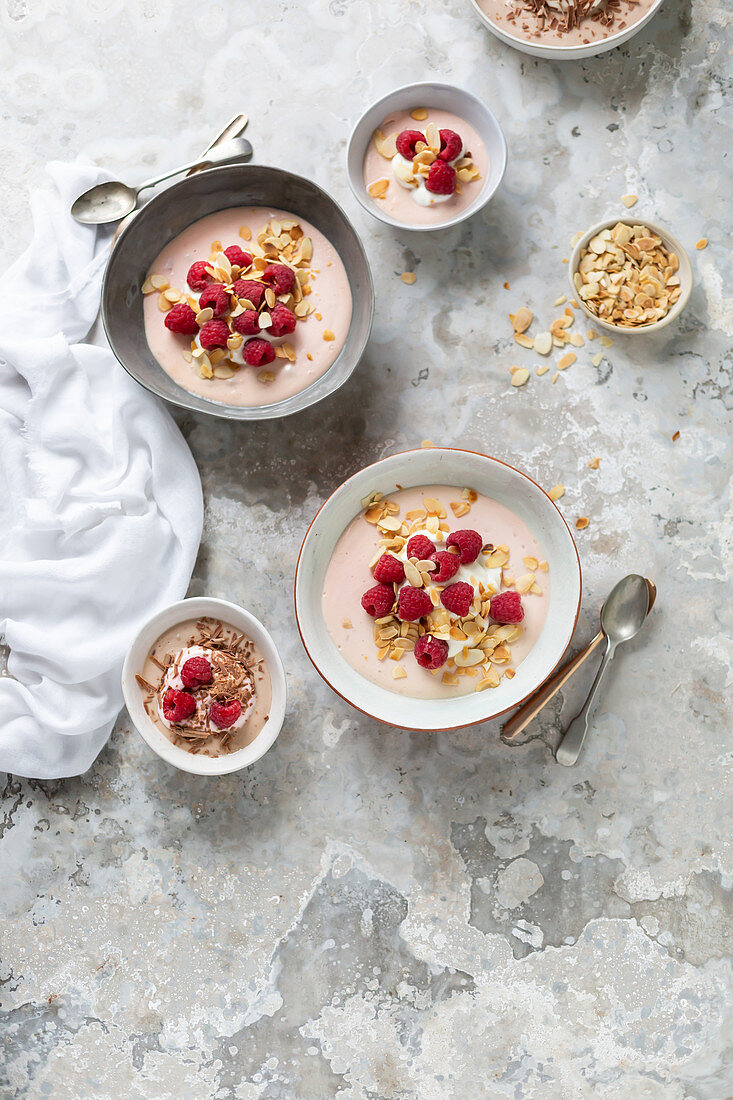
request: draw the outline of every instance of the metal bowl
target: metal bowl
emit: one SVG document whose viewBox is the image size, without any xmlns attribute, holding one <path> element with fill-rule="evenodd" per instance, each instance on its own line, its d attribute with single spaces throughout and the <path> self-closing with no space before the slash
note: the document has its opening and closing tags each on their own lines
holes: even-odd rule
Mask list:
<svg viewBox="0 0 733 1100">
<path fill-rule="evenodd" d="M 113 248 L 103 281 L 101 315 L 108 341 L 116 357 L 132 377 L 150 391 L 179 407 L 228 419 L 249 421 L 279 418 L 303 410 L 335 392 L 349 378 L 359 362 L 369 337 L 374 313 L 374 291 L 369 266 L 361 241 L 340 206 L 324 191 L 309 180 L 277 168 L 234 164 L 189 176 L 153 197 L 123 228 Z M 338 252 L 348 275 L 353 302 L 352 318 L 344 346 L 332 366 L 307 388 L 279 403 L 257 406 L 234 406 L 212 401 L 184 390 L 169 377 L 151 353 L 144 333 L 142 285 L 152 263 L 163 248 L 189 225 L 211 213 L 236 206 L 269 206 L 283 209 L 309 221 L 328 238 Z"/>
</svg>

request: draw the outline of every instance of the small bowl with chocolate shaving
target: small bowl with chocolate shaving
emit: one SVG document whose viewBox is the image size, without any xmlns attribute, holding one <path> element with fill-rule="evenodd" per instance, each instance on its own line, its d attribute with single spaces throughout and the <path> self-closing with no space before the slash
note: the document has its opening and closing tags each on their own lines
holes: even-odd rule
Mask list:
<svg viewBox="0 0 733 1100">
<path fill-rule="evenodd" d="M 182 770 L 202 775 L 223 775 L 251 765 L 273 746 L 282 726 L 286 707 L 286 685 L 283 667 L 273 639 L 263 625 L 245 609 L 227 601 L 206 597 L 181 600 L 155 615 L 143 627 L 127 652 L 122 675 L 123 696 L 131 719 L 144 740 L 162 759 Z"/>
</svg>

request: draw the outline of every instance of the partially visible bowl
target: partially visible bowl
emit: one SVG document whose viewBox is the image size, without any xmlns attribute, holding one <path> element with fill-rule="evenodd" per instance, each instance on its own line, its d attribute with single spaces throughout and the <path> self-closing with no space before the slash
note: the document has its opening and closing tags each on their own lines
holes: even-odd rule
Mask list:
<svg viewBox="0 0 733 1100">
<path fill-rule="evenodd" d="M 122 687 L 125 704 L 131 719 L 143 739 L 159 757 L 183 771 L 201 775 L 224 775 L 243 769 L 261 758 L 272 746 L 280 732 L 285 716 L 287 692 L 283 666 L 273 639 L 261 622 L 242 607 L 224 600 L 207 597 L 192 597 L 172 604 L 146 622 L 130 646 L 123 665 Z M 188 619 L 197 619 L 204 616 L 216 618 L 240 630 L 257 646 L 269 670 L 272 686 L 272 704 L 264 726 L 252 742 L 239 750 L 217 757 L 209 757 L 202 754 L 195 755 L 172 743 L 148 716 L 143 705 L 143 697 L 135 678 L 141 672 L 149 651 L 162 633 Z"/>
<path fill-rule="evenodd" d="M 102 285 L 102 320 L 112 351 L 131 376 L 150 391 L 180 407 L 233 420 L 262 420 L 282 417 L 303 410 L 336 391 L 353 373 L 367 345 L 374 313 L 374 293 L 369 265 L 361 242 L 345 213 L 332 197 L 311 181 L 278 168 L 239 164 L 208 170 L 187 177 L 156 195 L 124 225 L 113 248 Z M 214 212 L 237 206 L 279 207 L 308 220 L 328 238 L 338 252 L 348 274 L 353 303 L 351 322 L 344 346 L 332 366 L 309 387 L 278 403 L 258 406 L 239 406 L 222 404 L 191 393 L 176 384 L 162 368 L 150 351 L 145 334 L 141 286 L 160 251 L 187 226 Z"/>
<path fill-rule="evenodd" d="M 518 35 L 513 35 L 496 24 L 482 8 L 478 0 L 470 0 L 475 12 L 488 29 L 498 38 L 508 45 L 526 54 L 550 60 L 577 60 L 602 54 L 629 40 L 652 19 L 661 6 L 663 0 L 653 0 L 650 9 L 636 22 L 626 26 L 615 33 L 595 42 L 575 45 L 550 44 L 539 40 L 535 41 L 523 38 Z"/>
<path fill-rule="evenodd" d="M 460 87 L 432 82 L 424 82 L 407 85 L 390 92 L 372 105 L 361 117 L 354 127 L 347 148 L 347 171 L 350 184 L 357 199 L 368 212 L 383 222 L 397 228 L 415 231 L 433 231 L 447 228 L 460 223 L 486 206 L 500 185 L 506 169 L 507 149 L 503 132 L 496 118 L 487 106 L 473 95 Z M 393 218 L 378 206 L 368 193 L 364 179 L 364 159 L 375 129 L 393 112 L 409 110 L 417 106 L 450 111 L 473 126 L 483 141 L 489 157 L 489 168 L 481 188 L 472 203 L 454 215 L 429 224 L 410 224 Z"/>
<path fill-rule="evenodd" d="M 627 215 L 602 221 L 594 225 L 579 238 L 574 246 L 569 260 L 568 271 L 573 297 L 593 324 L 607 331 L 623 335 L 638 336 L 657 332 L 677 319 L 687 304 L 692 290 L 692 269 L 689 257 L 681 242 L 666 229 L 644 217 L 631 217 Z M 581 254 L 587 247 L 592 238 L 605 229 L 611 229 L 620 222 L 627 225 L 642 225 L 656 235 L 669 250 L 676 253 L 679 261 L 680 296 L 666 315 L 658 321 L 634 327 L 621 326 L 602 319 L 586 306 L 585 302 L 578 295 L 574 280 L 581 258 Z"/>
<path fill-rule="evenodd" d="M 390 726 L 425 731 L 453 729 L 489 720 L 520 704 L 554 671 L 570 642 L 579 614 L 582 585 L 579 558 L 571 532 L 556 505 L 531 478 L 501 461 L 475 452 L 446 448 L 414 450 L 393 455 L 361 470 L 341 485 L 325 502 L 313 520 L 301 547 L 295 575 L 295 616 L 303 644 L 315 668 L 332 689 L 356 709 Z M 390 691 L 361 676 L 338 651 L 324 620 L 321 601 L 327 567 L 339 538 L 352 519 L 362 511 L 361 500 L 375 489 L 387 495 L 396 489 L 429 485 L 469 486 L 513 510 L 540 542 L 550 567 L 550 595 L 546 621 L 538 641 L 518 667 L 513 680 L 503 679 L 496 689 L 448 698 L 415 698 Z"/>
</svg>

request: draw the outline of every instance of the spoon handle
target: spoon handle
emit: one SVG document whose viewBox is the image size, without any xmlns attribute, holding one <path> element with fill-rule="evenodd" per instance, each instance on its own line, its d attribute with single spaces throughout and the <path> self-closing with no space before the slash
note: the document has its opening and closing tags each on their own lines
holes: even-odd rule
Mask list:
<svg viewBox="0 0 733 1100">
<path fill-rule="evenodd" d="M 191 169 L 199 167 L 205 162 L 206 158 L 204 160 L 198 159 L 181 166 L 175 167 L 159 175 L 145 181 L 139 185 L 137 189 L 138 193 L 144 190 L 154 186 L 175 175 L 186 173 Z"/>
<path fill-rule="evenodd" d="M 588 723 L 602 679 L 615 651 L 615 646 L 611 640 L 607 638 L 607 645 L 600 665 L 584 705 L 568 726 L 556 752 L 556 759 L 562 766 L 572 766 L 577 762 L 588 728 Z"/>
<path fill-rule="evenodd" d="M 236 137 L 241 136 L 248 124 L 249 119 L 245 114 L 241 113 L 234 116 L 203 151 L 200 158 L 202 162 L 214 148 L 218 144 Z M 190 169 L 185 175 L 190 176 L 196 169 Z"/>
<path fill-rule="evenodd" d="M 516 712 L 505 724 L 502 730 L 502 735 L 505 740 L 510 740 L 523 731 L 526 727 L 594 651 L 603 639 L 603 633 L 600 632 L 582 649 L 551 676 L 545 682 Z"/>
</svg>

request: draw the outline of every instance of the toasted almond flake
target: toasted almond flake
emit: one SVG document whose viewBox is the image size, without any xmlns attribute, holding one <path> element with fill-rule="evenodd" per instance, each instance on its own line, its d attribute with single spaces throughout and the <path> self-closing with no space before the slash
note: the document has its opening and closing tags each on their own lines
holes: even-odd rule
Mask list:
<svg viewBox="0 0 733 1100">
<path fill-rule="evenodd" d="M 352 622 L 349 618 L 345 618 L 342 622 L 342 627 L 345 629 L 351 629 L 353 626 Z"/>
<path fill-rule="evenodd" d="M 504 547 L 498 547 L 486 557 L 485 566 L 490 569 L 500 568 L 507 564 L 509 557 L 509 551 Z"/>
<path fill-rule="evenodd" d="M 400 277 L 403 282 L 407 285 L 413 285 L 416 281 L 416 274 L 413 272 L 403 272 Z"/>
<path fill-rule="evenodd" d="M 377 199 L 382 199 L 386 196 L 389 186 L 389 179 L 382 178 L 368 185 L 367 191 L 371 197 Z"/>
<path fill-rule="evenodd" d="M 599 468 L 600 461 L 600 457 L 595 457 L 588 462 L 588 468 L 595 470 Z"/>
<path fill-rule="evenodd" d="M 514 341 L 520 346 L 526 349 L 534 349 L 534 342 L 533 338 L 523 334 L 514 333 Z"/>
<path fill-rule="evenodd" d="M 534 337 L 534 350 L 543 355 L 548 355 L 553 345 L 552 338 L 552 334 L 548 332 L 543 332 Z"/>
<path fill-rule="evenodd" d="M 335 340 L 335 334 L 329 329 L 324 329 L 322 336 L 324 341 L 330 342 Z"/>
<path fill-rule="evenodd" d="M 592 358 L 591 362 L 595 367 L 599 367 L 604 358 L 603 352 L 597 352 Z"/>
<path fill-rule="evenodd" d="M 396 134 L 393 133 L 387 136 L 381 130 L 376 129 L 373 136 L 375 146 L 379 154 L 386 159 L 391 160 L 396 154 Z"/>
<path fill-rule="evenodd" d="M 538 569 L 539 563 L 537 558 L 532 556 L 525 556 L 523 559 L 525 567 L 530 571 L 534 572 Z"/>
<path fill-rule="evenodd" d="M 204 309 L 199 311 L 196 315 L 196 320 L 199 327 L 202 327 L 205 323 L 213 318 L 213 307 L 207 307 Z"/>
<path fill-rule="evenodd" d="M 676 442 L 680 437 L 680 431 L 676 430 L 673 434 L 671 438 L 673 442 Z"/>
<path fill-rule="evenodd" d="M 470 504 L 466 501 L 462 501 L 460 502 L 450 502 L 450 507 L 456 517 L 459 518 L 467 514 L 470 510 Z"/>
<path fill-rule="evenodd" d="M 535 580 L 534 573 L 530 572 L 522 575 L 515 582 L 515 589 L 521 594 L 528 592 Z"/>
<path fill-rule="evenodd" d="M 191 363 L 193 360 L 193 354 L 189 351 L 184 349 L 182 353 L 183 358 L 187 363 Z"/>
<path fill-rule="evenodd" d="M 291 362 L 295 362 L 296 356 L 295 349 L 291 343 L 284 341 L 280 346 L 280 350 L 284 353 L 285 357 Z"/>
<path fill-rule="evenodd" d="M 520 307 L 514 315 L 510 315 L 510 319 L 515 333 L 524 333 L 531 323 L 533 318 L 532 312 L 526 307 Z"/>
<path fill-rule="evenodd" d="M 428 113 L 427 109 L 423 108 L 415 108 L 410 111 L 410 117 L 417 121 L 424 121 L 428 117 Z"/>
<path fill-rule="evenodd" d="M 583 347 L 585 342 L 583 336 L 579 333 L 572 333 L 570 336 L 570 342 L 572 346 L 579 347 Z"/>
<path fill-rule="evenodd" d="M 708 239 L 704 237 L 697 241 L 695 247 L 698 251 L 702 250 L 706 248 L 708 244 Z"/>
<path fill-rule="evenodd" d="M 548 495 L 553 502 L 559 499 L 563 496 L 565 492 L 565 488 L 562 484 L 558 483 L 549 490 Z"/>
<path fill-rule="evenodd" d="M 549 570 L 549 565 L 547 561 L 543 559 L 540 563 L 539 569 L 544 573 L 547 573 Z"/>
<path fill-rule="evenodd" d="M 228 379 L 233 378 L 236 372 L 226 363 L 221 363 L 220 365 L 214 366 L 213 371 L 214 377 L 221 379 Z"/>
<path fill-rule="evenodd" d="M 577 360 L 577 356 L 573 353 L 568 353 L 560 358 L 556 365 L 558 370 L 563 370 L 570 366 Z"/>
<path fill-rule="evenodd" d="M 576 521 L 576 527 L 578 530 L 582 530 L 588 527 L 589 523 L 588 517 L 579 517 Z"/>
<path fill-rule="evenodd" d="M 383 515 L 378 521 L 378 525 L 381 530 L 388 532 L 396 532 L 400 531 L 402 525 L 401 520 L 393 516 Z"/>
<path fill-rule="evenodd" d="M 553 302 L 553 306 L 556 307 L 563 304 L 567 301 L 567 297 L 564 295 L 562 295 Z"/>
<path fill-rule="evenodd" d="M 550 370 L 549 366 L 545 364 L 538 367 L 536 371 L 536 376 L 542 376 Z"/>
<path fill-rule="evenodd" d="M 552 384 L 556 383 L 560 376 L 559 372 L 557 371 L 556 371 L 552 379 Z"/>
<path fill-rule="evenodd" d="M 630 208 L 635 205 L 639 198 L 634 194 L 628 194 L 623 196 L 622 196 L 621 200 L 626 208 Z"/>
<path fill-rule="evenodd" d="M 144 296 L 155 292 L 157 289 L 150 278 L 147 278 L 144 282 L 141 289 Z"/>
<path fill-rule="evenodd" d="M 214 348 L 209 354 L 209 359 L 212 366 L 214 366 L 222 361 L 226 358 L 226 354 L 223 348 Z"/>
<path fill-rule="evenodd" d="M 436 445 L 429 439 L 425 439 L 421 441 L 420 447 L 424 449 L 435 448 Z"/>
<path fill-rule="evenodd" d="M 423 587 L 423 580 L 420 571 L 409 560 L 405 564 L 405 577 L 407 581 L 412 587 L 419 588 Z"/>
<path fill-rule="evenodd" d="M 529 372 L 528 368 L 519 368 L 513 372 L 511 379 L 511 384 L 514 388 L 524 386 L 529 378 Z"/>
<path fill-rule="evenodd" d="M 264 384 L 272 383 L 275 379 L 275 374 L 272 372 L 267 370 L 263 370 L 258 372 L 257 377 L 258 381 Z"/>
<path fill-rule="evenodd" d="M 158 307 L 160 311 L 165 312 L 169 311 L 172 307 L 172 302 L 166 297 L 165 293 L 160 293 L 158 299 Z"/>
<path fill-rule="evenodd" d="M 154 274 L 149 277 L 149 283 L 156 289 L 162 292 L 169 287 L 169 282 L 165 276 L 157 274 Z"/>
<path fill-rule="evenodd" d="M 609 348 L 613 345 L 613 341 L 610 337 L 602 336 L 600 340 L 601 345 L 605 348 Z"/>
</svg>

